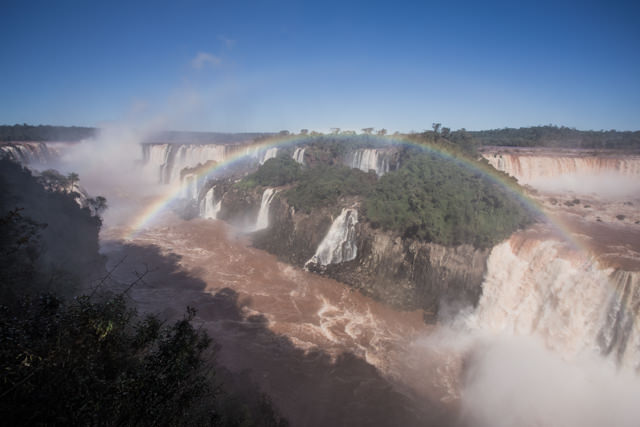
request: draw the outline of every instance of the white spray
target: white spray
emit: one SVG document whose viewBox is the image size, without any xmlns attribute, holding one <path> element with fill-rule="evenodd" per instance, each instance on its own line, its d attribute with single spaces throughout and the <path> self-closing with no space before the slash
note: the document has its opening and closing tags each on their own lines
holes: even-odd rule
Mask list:
<svg viewBox="0 0 640 427">
<path fill-rule="evenodd" d="M 327 234 L 318 247 L 315 254 L 305 263 L 305 267 L 310 264 L 317 264 L 322 266 L 349 261 L 355 259 L 357 255 L 357 247 L 355 237 L 355 226 L 358 221 L 358 217 L 357 210 L 344 208 L 339 216 L 333 222 Z"/>
<path fill-rule="evenodd" d="M 272 188 L 268 188 L 264 190 L 261 202 L 261 206 L 258 214 L 255 226 L 253 231 L 263 230 L 267 228 L 269 224 L 269 210 L 271 202 L 276 193 L 275 189 Z"/>
</svg>

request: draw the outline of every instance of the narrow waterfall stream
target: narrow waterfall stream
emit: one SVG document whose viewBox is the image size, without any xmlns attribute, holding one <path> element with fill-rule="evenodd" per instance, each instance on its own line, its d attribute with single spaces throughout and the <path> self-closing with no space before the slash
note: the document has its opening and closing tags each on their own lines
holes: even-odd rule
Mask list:
<svg viewBox="0 0 640 427">
<path fill-rule="evenodd" d="M 348 261 L 355 259 L 357 255 L 357 247 L 355 239 L 355 225 L 358 221 L 357 209 L 348 209 L 344 208 L 341 213 L 333 222 L 327 234 L 318 247 L 315 254 L 306 262 L 305 266 L 312 264 L 317 264 L 321 266 Z"/>
</svg>

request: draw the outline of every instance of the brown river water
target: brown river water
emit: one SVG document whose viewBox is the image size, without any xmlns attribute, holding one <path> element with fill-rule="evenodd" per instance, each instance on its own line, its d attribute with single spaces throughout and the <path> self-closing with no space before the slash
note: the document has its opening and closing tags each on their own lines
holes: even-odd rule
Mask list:
<svg viewBox="0 0 640 427">
<path fill-rule="evenodd" d="M 141 311 L 158 313 L 167 319 L 181 316 L 188 305 L 198 310 L 195 322 L 205 328 L 220 346 L 218 362 L 234 372 L 246 371 L 294 426 L 361 425 L 448 425 L 453 423 L 456 410 L 456 383 L 461 364 L 458 359 L 422 349 L 416 354 L 416 343 L 432 331 L 423 321 L 421 312 L 399 312 L 360 294 L 343 284 L 280 262 L 273 255 L 251 247 L 247 236 L 237 234 L 224 222 L 200 219 L 185 221 L 167 213 L 159 223 L 128 240 L 121 239 L 123 229 L 111 228 L 102 232 L 103 252 L 108 256 L 110 269 L 118 265 L 112 275 L 121 283 L 130 283 L 143 273 L 145 277 L 128 292 Z"/>
</svg>

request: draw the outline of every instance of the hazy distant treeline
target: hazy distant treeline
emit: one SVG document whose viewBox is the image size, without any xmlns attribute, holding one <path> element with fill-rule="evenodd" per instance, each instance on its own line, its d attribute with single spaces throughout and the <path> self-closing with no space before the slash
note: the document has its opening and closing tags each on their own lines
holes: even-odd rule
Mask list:
<svg viewBox="0 0 640 427">
<path fill-rule="evenodd" d="M 74 142 L 94 137 L 100 129 L 88 127 L 40 125 L 36 126 L 25 124 L 17 124 L 13 125 L 0 125 L 0 141 L 57 141 Z M 230 133 L 208 132 L 164 131 L 148 135 L 145 142 L 193 143 L 231 143 L 263 138 L 273 135 L 268 133 Z"/>
<path fill-rule="evenodd" d="M 640 131 L 583 131 L 565 127 L 549 126 L 538 126 L 517 129 L 511 128 L 469 132 L 477 143 L 479 145 L 512 146 L 537 147 L 566 148 L 631 149 L 631 148 L 640 149 Z"/>
<path fill-rule="evenodd" d="M 86 127 L 78 127 L 72 126 L 70 127 L 60 126 L 40 125 L 36 126 L 24 124 L 21 125 L 17 124 L 12 126 L 6 125 L 0 126 L 0 141 L 57 141 L 74 142 L 93 137 L 96 133 L 98 129 Z"/>
<path fill-rule="evenodd" d="M 231 133 L 209 132 L 170 131 L 164 131 L 151 134 L 143 142 L 150 143 L 190 143 L 194 144 L 215 143 L 230 143 L 261 139 L 273 135 L 269 133 Z"/>
<path fill-rule="evenodd" d="M 435 131 L 440 136 L 450 139 L 460 135 L 469 135 L 474 146 L 510 146 L 564 148 L 625 149 L 640 149 L 640 131 L 587 131 L 549 125 L 523 128 L 508 128 L 478 131 L 458 131 L 452 132 L 447 128 Z M 0 125 L 0 141 L 78 141 L 95 136 L 100 129 L 87 127 L 38 125 L 18 124 L 14 125 Z M 274 135 L 273 133 L 230 133 L 208 132 L 164 131 L 148 135 L 144 142 L 193 143 L 230 143 L 267 138 Z M 279 134 L 289 135 L 289 131 L 283 131 Z"/>
</svg>

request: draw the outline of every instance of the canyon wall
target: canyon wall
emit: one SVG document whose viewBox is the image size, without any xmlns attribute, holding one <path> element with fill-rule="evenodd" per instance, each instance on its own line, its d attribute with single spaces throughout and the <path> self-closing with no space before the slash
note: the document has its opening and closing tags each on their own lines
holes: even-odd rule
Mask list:
<svg viewBox="0 0 640 427">
<path fill-rule="evenodd" d="M 628 155 L 608 153 L 600 153 L 565 150 L 557 153 L 540 150 L 514 150 L 508 151 L 487 151 L 482 155 L 495 168 L 516 178 L 520 184 L 535 184 L 538 179 L 559 177 L 565 175 L 588 175 L 593 176 L 613 174 L 635 179 L 640 178 L 640 155 Z"/>
<path fill-rule="evenodd" d="M 254 245 L 275 254 L 284 261 L 327 276 L 348 284 L 364 293 L 403 310 L 423 309 L 428 320 L 434 321 L 444 306 L 456 311 L 463 307 L 476 304 L 481 294 L 481 286 L 489 250 L 478 250 L 469 245 L 450 247 L 400 237 L 392 233 L 373 229 L 365 222 L 357 222 L 357 209 L 352 207 L 335 211 L 329 208 L 320 209 L 308 214 L 296 212 L 277 196 L 271 205 L 269 228 L 254 235 Z"/>
<path fill-rule="evenodd" d="M 636 369 L 640 367 L 640 273 L 602 267 L 594 260 L 556 240 L 529 236 L 525 233 L 516 233 L 508 240 L 494 247 L 488 259 L 486 276 L 482 286 L 483 290 L 477 309 L 469 319 L 472 326 L 493 334 L 536 336 L 548 347 L 570 358 L 593 352 L 600 353 L 617 365 Z"/>
</svg>

